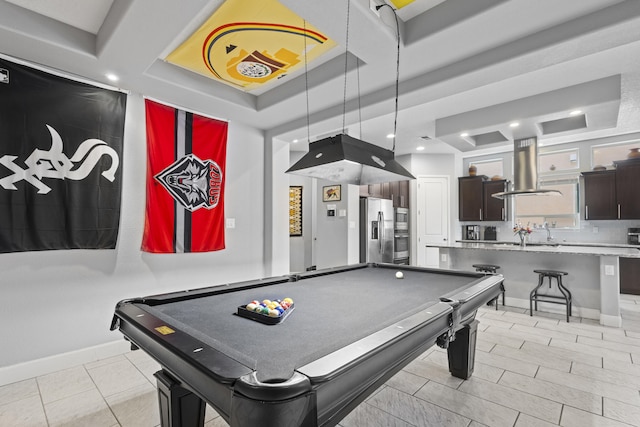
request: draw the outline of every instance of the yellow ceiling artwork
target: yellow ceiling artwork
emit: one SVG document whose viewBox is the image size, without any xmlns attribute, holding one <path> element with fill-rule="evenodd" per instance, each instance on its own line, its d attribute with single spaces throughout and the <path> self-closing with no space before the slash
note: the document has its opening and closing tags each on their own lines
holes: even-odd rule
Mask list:
<svg viewBox="0 0 640 427">
<path fill-rule="evenodd" d="M 391 3 L 399 9 L 408 5 L 409 4 L 414 2 L 416 0 L 390 0 Z"/>
<path fill-rule="evenodd" d="M 327 52 L 337 44 L 276 0 L 226 0 L 207 20 L 200 28 L 166 58 L 168 62 L 222 82 L 242 90 L 249 92 L 304 66 L 306 49 L 306 62 L 310 62 Z"/>
</svg>

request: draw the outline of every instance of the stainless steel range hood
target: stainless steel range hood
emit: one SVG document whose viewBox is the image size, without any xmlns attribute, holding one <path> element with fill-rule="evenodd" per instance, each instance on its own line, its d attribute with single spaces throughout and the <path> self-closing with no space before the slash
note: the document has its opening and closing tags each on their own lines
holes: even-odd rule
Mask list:
<svg viewBox="0 0 640 427">
<path fill-rule="evenodd" d="M 345 134 L 340 134 L 314 142 L 309 145 L 309 152 L 285 172 L 316 178 L 324 179 L 336 182 L 351 184 L 372 184 L 413 179 L 416 178 L 395 160 L 393 151 L 368 143 Z"/>
<path fill-rule="evenodd" d="M 556 190 L 543 190 L 538 188 L 538 155 L 537 136 L 527 138 L 514 140 L 514 187 L 512 191 L 497 193 L 492 194 L 492 197 L 500 199 L 513 196 L 544 195 L 550 195 L 557 196 L 563 194 Z"/>
</svg>

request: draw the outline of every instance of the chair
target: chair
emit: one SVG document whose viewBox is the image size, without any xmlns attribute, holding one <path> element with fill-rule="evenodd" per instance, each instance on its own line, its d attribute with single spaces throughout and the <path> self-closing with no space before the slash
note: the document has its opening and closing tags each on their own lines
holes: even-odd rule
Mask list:
<svg viewBox="0 0 640 427">
<path fill-rule="evenodd" d="M 567 272 L 554 270 L 535 270 L 533 271 L 539 275 L 538 285 L 530 292 L 530 314 L 532 317 L 534 309 L 538 311 L 538 302 L 542 302 L 566 305 L 566 318 L 568 323 L 572 312 L 572 296 L 570 291 L 562 284 L 562 277 L 569 274 Z M 548 278 L 549 289 L 551 289 L 552 283 L 552 279 L 556 279 L 556 284 L 562 296 L 546 294 L 540 294 L 539 289 L 543 286 L 545 278 Z"/>
</svg>

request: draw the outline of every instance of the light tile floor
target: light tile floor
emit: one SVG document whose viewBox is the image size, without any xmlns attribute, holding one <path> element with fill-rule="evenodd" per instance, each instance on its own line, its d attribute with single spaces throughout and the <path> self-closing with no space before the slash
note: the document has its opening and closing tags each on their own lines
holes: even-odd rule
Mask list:
<svg viewBox="0 0 640 427">
<path fill-rule="evenodd" d="M 478 311 L 479 327 L 475 371 L 471 379 L 463 381 L 448 374 L 446 352 L 435 346 L 411 363 L 341 421 L 340 427 L 460 426 L 465 427 L 494 426 L 538 427 L 557 425 L 570 427 L 599 426 L 640 426 L 640 296 L 626 296 L 622 298 L 623 328 L 603 327 L 594 321 L 575 317 L 567 324 L 562 316 L 537 312 L 532 318 L 526 310 L 500 306 L 498 312 L 491 307 L 483 307 Z M 126 354 L 0 387 L 0 427 L 53 426 L 103 427 L 153 427 L 159 425 L 154 373 L 160 366 L 139 350 Z M 216 427 L 228 425 L 209 407 L 205 426 Z"/>
</svg>

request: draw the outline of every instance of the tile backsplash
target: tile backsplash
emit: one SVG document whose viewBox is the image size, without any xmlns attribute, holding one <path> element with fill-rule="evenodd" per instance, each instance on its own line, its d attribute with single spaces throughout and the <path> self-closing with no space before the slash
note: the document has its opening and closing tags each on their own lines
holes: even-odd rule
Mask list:
<svg viewBox="0 0 640 427">
<path fill-rule="evenodd" d="M 552 238 L 556 241 L 617 244 L 627 244 L 627 236 L 628 228 L 636 227 L 640 227 L 640 220 L 619 220 L 597 221 L 587 221 L 581 220 L 579 229 L 550 228 Z M 512 230 L 513 224 L 510 222 L 483 222 L 479 224 L 481 228 L 481 238 L 484 234 L 484 229 L 487 225 L 496 227 L 498 241 L 517 241 L 518 237 L 514 235 Z M 547 232 L 543 229 L 535 229 L 529 237 L 529 242 L 544 242 L 547 238 Z M 468 225 L 473 224 L 464 222 L 460 225 Z"/>
</svg>

